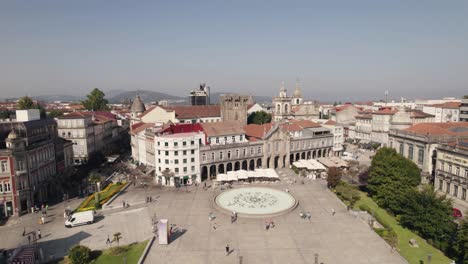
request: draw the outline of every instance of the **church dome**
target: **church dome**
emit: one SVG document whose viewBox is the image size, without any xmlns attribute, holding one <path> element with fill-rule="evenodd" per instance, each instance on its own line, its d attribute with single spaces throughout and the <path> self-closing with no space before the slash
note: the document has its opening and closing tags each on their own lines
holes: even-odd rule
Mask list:
<svg viewBox="0 0 468 264">
<path fill-rule="evenodd" d="M 132 112 L 141 113 L 143 113 L 146 109 L 144 104 L 141 99 L 139 95 L 137 95 L 132 104 L 131 109 Z"/>
<path fill-rule="evenodd" d="M 293 96 L 297 98 L 299 97 L 303 97 L 302 96 L 300 88 L 296 88 L 294 92 Z"/>
</svg>

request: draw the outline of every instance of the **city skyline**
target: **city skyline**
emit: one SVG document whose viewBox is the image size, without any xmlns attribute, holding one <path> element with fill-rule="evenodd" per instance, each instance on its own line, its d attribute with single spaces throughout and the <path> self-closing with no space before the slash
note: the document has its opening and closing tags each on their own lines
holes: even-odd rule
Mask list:
<svg viewBox="0 0 468 264">
<path fill-rule="evenodd" d="M 86 95 L 94 86 L 104 90 L 151 90 L 184 97 L 201 82 L 209 83 L 213 92 L 235 92 L 266 96 L 276 96 L 283 79 L 289 92 L 293 91 L 295 79 L 300 77 L 305 98 L 323 101 L 354 101 L 372 99 L 383 99 L 385 90 L 390 90 L 390 98 L 460 97 L 466 92 L 468 57 L 463 51 L 468 43 L 464 30 L 468 24 L 467 12 L 468 4 L 463 1 L 446 3 L 431 1 L 422 6 L 416 3 L 397 2 L 390 4 L 375 3 L 362 1 L 353 3 L 337 2 L 328 4 L 299 2 L 285 3 L 238 2 L 234 4 L 204 3 L 168 3 L 139 2 L 137 6 L 123 2 L 64 2 L 47 1 L 38 3 L 13 2 L 0 4 L 0 33 L 3 38 L 0 47 L 2 53 L 0 86 L 3 98 L 47 94 Z"/>
</svg>

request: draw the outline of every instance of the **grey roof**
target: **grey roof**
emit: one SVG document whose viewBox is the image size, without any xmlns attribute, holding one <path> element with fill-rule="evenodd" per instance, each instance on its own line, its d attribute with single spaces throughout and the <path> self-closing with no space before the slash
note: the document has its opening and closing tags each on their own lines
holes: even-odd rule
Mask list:
<svg viewBox="0 0 468 264">
<path fill-rule="evenodd" d="M 141 99 L 139 95 L 137 95 L 135 99 L 134 99 L 131 107 L 131 111 L 134 112 L 139 113 L 143 113 L 146 109 L 144 104 Z"/>
</svg>

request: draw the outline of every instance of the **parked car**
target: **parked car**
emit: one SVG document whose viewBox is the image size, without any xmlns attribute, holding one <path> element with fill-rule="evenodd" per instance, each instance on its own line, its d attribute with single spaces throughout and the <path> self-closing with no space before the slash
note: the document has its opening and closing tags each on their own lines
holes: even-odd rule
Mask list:
<svg viewBox="0 0 468 264">
<path fill-rule="evenodd" d="M 452 216 L 456 218 L 462 217 L 462 213 L 459 209 L 455 208 L 453 208 L 452 212 Z"/>
</svg>

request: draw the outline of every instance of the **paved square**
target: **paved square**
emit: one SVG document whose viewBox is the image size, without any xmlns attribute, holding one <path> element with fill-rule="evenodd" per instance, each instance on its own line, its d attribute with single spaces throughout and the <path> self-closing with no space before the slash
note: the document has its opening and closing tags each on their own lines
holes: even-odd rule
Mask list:
<svg viewBox="0 0 468 264">
<path fill-rule="evenodd" d="M 47 224 L 39 226 L 35 214 L 21 217 L 19 222 L 7 227 L 0 227 L 1 235 L 0 248 L 13 248 L 21 244 L 27 244 L 27 237 L 22 237 L 23 227 L 29 232 L 40 228 L 44 237 L 37 242 L 46 259 L 64 257 L 72 245 L 79 243 L 94 249 L 105 249 L 107 237 L 117 232 L 122 234 L 121 245 L 148 239 L 152 236 L 151 220 L 156 215 L 158 219 L 166 218 L 179 229 L 185 232 L 167 245 L 159 245 L 156 239 L 144 263 L 282 263 L 315 263 L 315 255 L 318 254 L 319 263 L 330 264 L 373 264 L 408 263 L 397 253 L 391 251 L 389 246 L 363 221 L 351 215 L 340 201 L 325 186 L 325 182 L 320 180 L 293 185 L 279 184 L 266 184 L 262 186 L 283 190 L 288 188 L 290 192 L 299 202 L 298 208 L 289 213 L 271 219 L 275 222 L 275 227 L 267 231 L 264 228 L 265 219 L 240 218 L 231 225 L 230 216 L 215 210 L 214 199 L 220 192 L 219 188 L 203 190 L 202 186 L 176 189 L 155 187 L 146 189 L 131 186 L 115 200 L 110 208 L 101 211 L 96 223 L 71 229 L 65 228 L 63 216 L 64 204 L 52 206 Z M 300 211 L 311 211 L 312 217 L 310 221 L 299 218 Z M 210 222 L 207 216 L 212 211 L 217 218 Z M 225 248 L 226 244 L 230 245 L 231 253 L 226 257 Z M 145 198 L 150 195 L 154 198 L 152 203 L 145 203 Z M 81 200 L 74 200 L 69 207 L 75 208 Z M 129 203 L 130 207 L 126 209 L 122 208 L 122 201 Z M 333 217 L 332 208 L 337 212 Z"/>
</svg>

